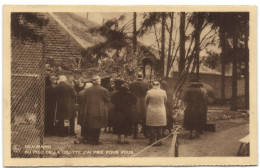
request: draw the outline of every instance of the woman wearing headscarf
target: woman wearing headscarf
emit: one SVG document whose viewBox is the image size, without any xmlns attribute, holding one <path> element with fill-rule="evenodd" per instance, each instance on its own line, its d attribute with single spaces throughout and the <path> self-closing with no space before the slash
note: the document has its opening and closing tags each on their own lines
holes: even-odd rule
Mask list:
<svg viewBox="0 0 260 168">
<path fill-rule="evenodd" d="M 132 122 L 131 120 L 132 116 L 131 111 L 132 105 L 136 104 L 137 101 L 135 96 L 131 93 L 129 91 L 129 87 L 127 83 L 123 83 L 120 89 L 120 90 L 113 95 L 111 101 L 114 105 L 114 124 L 113 128 L 114 132 L 115 133 L 119 136 L 118 137 L 117 143 L 122 144 L 129 144 L 129 142 L 127 140 L 127 136 L 130 136 L 132 132 Z"/>
<path fill-rule="evenodd" d="M 146 104 L 147 108 L 146 121 L 146 125 L 148 126 L 149 134 L 149 145 L 153 144 L 156 141 L 160 140 L 162 137 L 162 129 L 165 125 L 166 127 L 166 111 L 165 104 L 167 100 L 167 98 L 166 91 L 160 89 L 160 84 L 158 81 L 154 81 L 153 84 L 153 88 L 147 92 L 145 99 Z M 159 146 L 163 144 L 160 142 L 156 144 L 155 145 Z"/>
</svg>

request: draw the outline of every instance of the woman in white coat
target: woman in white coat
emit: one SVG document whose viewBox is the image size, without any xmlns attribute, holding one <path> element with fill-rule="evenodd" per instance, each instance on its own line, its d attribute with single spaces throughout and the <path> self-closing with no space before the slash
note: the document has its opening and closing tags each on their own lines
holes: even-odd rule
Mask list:
<svg viewBox="0 0 260 168">
<path fill-rule="evenodd" d="M 160 89 L 160 84 L 158 81 L 154 81 L 156 82 L 153 82 L 153 88 L 147 92 L 145 99 L 146 104 L 147 108 L 146 120 L 146 124 L 148 127 L 150 137 L 149 141 L 149 145 L 154 143 L 156 139 L 156 141 L 157 141 L 162 138 L 162 130 L 163 126 L 166 126 L 166 111 L 165 104 L 167 100 L 167 98 L 166 91 Z M 160 143 L 155 144 L 158 146 L 162 145 L 161 141 Z"/>
</svg>

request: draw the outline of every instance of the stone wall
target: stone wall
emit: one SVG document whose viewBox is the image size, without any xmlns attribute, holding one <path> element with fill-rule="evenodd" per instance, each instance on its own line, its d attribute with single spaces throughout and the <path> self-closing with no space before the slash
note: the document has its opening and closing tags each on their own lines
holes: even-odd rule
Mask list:
<svg viewBox="0 0 260 168">
<path fill-rule="evenodd" d="M 204 74 L 200 74 L 200 82 L 202 82 L 210 85 L 214 90 L 215 97 L 216 99 L 220 99 L 221 97 L 221 75 Z M 225 97 L 226 99 L 230 99 L 232 95 L 232 76 L 226 76 L 225 81 Z M 244 97 L 245 95 L 245 82 L 244 78 L 241 77 L 238 81 L 237 86 L 238 84 L 237 93 L 238 97 Z M 172 78 L 169 80 L 171 85 L 173 86 L 177 83 L 178 79 L 179 81 L 178 72 L 174 72 L 173 74 L 173 78 Z M 185 84 L 191 79 L 195 77 L 196 74 L 188 74 L 186 79 Z"/>
</svg>

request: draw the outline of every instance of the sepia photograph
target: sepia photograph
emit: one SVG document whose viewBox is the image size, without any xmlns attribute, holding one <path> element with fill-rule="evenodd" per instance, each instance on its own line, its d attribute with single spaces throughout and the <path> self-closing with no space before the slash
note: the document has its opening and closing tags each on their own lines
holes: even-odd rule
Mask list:
<svg viewBox="0 0 260 168">
<path fill-rule="evenodd" d="M 115 160 L 137 158 L 149 164 L 149 159 L 183 159 L 181 165 L 189 165 L 189 157 L 195 163 L 197 157 L 200 165 L 216 164 L 216 160 L 211 163 L 209 158 L 220 158 L 224 160 L 216 165 L 223 165 L 227 159 L 240 160 L 242 165 L 253 165 L 257 163 L 256 77 L 256 24 L 256 7 L 230 7 L 211 11 L 214 7 L 197 10 L 196 6 L 189 8 L 168 8 L 154 11 L 140 6 L 129 11 L 112 7 L 107 11 L 97 7 L 95 10 L 73 7 L 71 11 L 64 8 L 59 9 L 43 7 L 33 11 L 6 5 L 4 24 L 6 41 L 4 47 L 8 54 L 4 56 L 4 72 L 9 81 L 5 83 L 4 98 L 8 105 L 4 104 L 4 112 L 5 134 L 8 138 L 4 139 L 5 153 L 8 165 L 12 165 L 11 160 L 23 160 L 26 166 L 26 159 L 34 161 L 34 166 L 48 165 L 48 161 L 70 159 L 95 159 L 109 158 L 111 162 L 107 164 L 101 161 L 102 165 L 117 165 Z M 64 166 L 79 165 L 68 161 L 58 163 Z M 141 165 L 133 160 L 125 165 Z M 174 165 L 174 160 L 162 164 Z M 199 159 L 209 159 L 207 164 Z M 84 166 L 88 166 L 86 160 Z M 93 165 L 99 165 L 98 161 Z"/>
</svg>

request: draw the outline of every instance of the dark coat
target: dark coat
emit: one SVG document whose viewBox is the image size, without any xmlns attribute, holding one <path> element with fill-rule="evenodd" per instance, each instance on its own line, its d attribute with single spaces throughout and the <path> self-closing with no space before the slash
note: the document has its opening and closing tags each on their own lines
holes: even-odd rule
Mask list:
<svg viewBox="0 0 260 168">
<path fill-rule="evenodd" d="M 55 124 L 54 124 L 56 112 L 56 103 L 57 99 L 56 90 L 56 86 L 47 86 L 45 90 L 45 132 L 47 133 L 51 133 L 55 130 L 54 129 Z"/>
<path fill-rule="evenodd" d="M 193 83 L 188 87 L 184 93 L 183 101 L 186 103 L 186 108 L 184 112 L 184 128 L 189 130 L 200 129 L 198 130 L 203 130 L 204 127 L 206 122 L 205 117 L 205 110 L 207 107 L 206 95 L 203 91 L 198 83 Z"/>
<path fill-rule="evenodd" d="M 131 108 L 137 101 L 134 95 L 131 93 L 127 91 L 118 91 L 120 92 L 116 92 L 112 97 L 111 101 L 114 105 L 114 123 L 113 127 L 114 133 L 127 135 L 131 135 L 132 131 L 132 124 L 133 124 L 131 120 L 132 116 L 132 113 Z"/>
<path fill-rule="evenodd" d="M 68 84 L 64 82 L 60 82 L 58 86 L 57 87 L 57 119 L 60 120 L 64 120 L 69 119 L 75 117 L 75 104 L 76 92 L 73 87 Z"/>
<path fill-rule="evenodd" d="M 115 124 L 113 124 L 114 122 L 114 105 L 111 101 L 109 104 L 108 102 L 108 126 L 111 127 Z M 110 92 L 109 90 L 109 96 L 111 97 L 117 92 L 115 90 L 111 90 Z"/>
<path fill-rule="evenodd" d="M 85 113 L 84 126 L 90 129 L 92 129 L 103 128 L 107 126 L 108 120 L 108 109 L 107 105 L 110 101 L 110 96 L 109 98 L 108 90 L 99 85 L 94 85 L 85 90 L 85 99 L 86 103 L 85 104 L 86 108 Z"/>
<path fill-rule="evenodd" d="M 138 80 L 130 84 L 130 91 L 133 93 L 137 100 L 137 102 L 133 107 L 133 122 L 135 123 L 144 122 L 146 117 L 146 112 L 145 97 L 147 92 L 149 88 L 149 84 L 141 80 Z"/>
<path fill-rule="evenodd" d="M 85 96 L 85 90 L 83 90 L 79 92 L 78 95 L 77 99 L 78 101 L 79 106 L 78 109 L 78 121 L 77 123 L 82 126 L 84 122 L 85 112 L 85 102 L 86 104 Z"/>
</svg>

